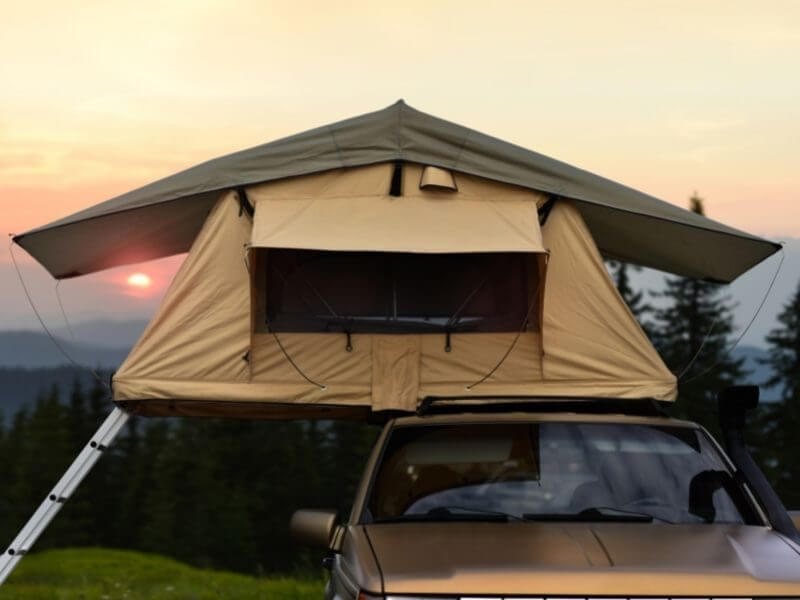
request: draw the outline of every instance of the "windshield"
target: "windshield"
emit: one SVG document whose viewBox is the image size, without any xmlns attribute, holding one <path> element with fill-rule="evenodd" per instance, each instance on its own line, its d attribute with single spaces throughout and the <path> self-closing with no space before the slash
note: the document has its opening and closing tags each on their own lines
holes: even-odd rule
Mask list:
<svg viewBox="0 0 800 600">
<path fill-rule="evenodd" d="M 638 522 L 693 523 L 756 523 L 751 507 L 720 456 L 702 431 L 686 427 L 666 427 L 645 425 L 568 422 L 431 425 L 398 427 L 391 433 L 374 480 L 365 513 L 366 521 L 471 519 L 580 520 L 612 520 Z"/>
</svg>

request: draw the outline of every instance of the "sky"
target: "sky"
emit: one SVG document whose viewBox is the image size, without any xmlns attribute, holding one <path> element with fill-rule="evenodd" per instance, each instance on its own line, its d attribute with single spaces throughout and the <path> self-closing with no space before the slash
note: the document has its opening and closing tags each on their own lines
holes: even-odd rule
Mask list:
<svg viewBox="0 0 800 600">
<path fill-rule="evenodd" d="M 800 155 L 800 2 L 645 2 L 354 2 L 342 3 L 191 0 L 184 2 L 82 1 L 78 3 L 0 0 L 0 232 L 20 233 L 213 157 L 386 106 L 401 98 L 418 109 L 460 123 L 579 166 L 683 206 L 694 191 L 705 197 L 709 216 L 742 229 L 788 243 L 786 264 L 777 287 L 787 293 L 800 277 Z M 58 291 L 71 320 L 147 318 L 151 314 L 180 260 L 180 256 L 61 282 Z M 0 329 L 36 326 L 4 245 L 0 251 Z M 48 322 L 61 323 L 54 282 L 17 247 L 16 255 L 33 297 Z M 748 320 L 776 266 L 772 260 L 730 288 L 740 306 L 739 321 Z M 768 303 L 752 336 L 756 341 L 774 320 L 780 301 Z M 138 271 L 153 278 L 149 288 L 127 286 L 127 278 Z"/>
</svg>

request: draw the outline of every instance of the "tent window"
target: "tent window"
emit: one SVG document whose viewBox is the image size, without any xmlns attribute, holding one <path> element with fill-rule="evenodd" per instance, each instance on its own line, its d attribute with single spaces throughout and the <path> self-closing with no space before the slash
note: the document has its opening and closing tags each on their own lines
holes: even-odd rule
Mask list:
<svg viewBox="0 0 800 600">
<path fill-rule="evenodd" d="M 262 271 L 265 326 L 279 332 L 425 333 L 446 332 L 503 332 L 520 330 L 531 305 L 531 298 L 538 288 L 538 269 L 535 255 L 523 253 L 421 254 L 273 249 L 265 252 Z M 533 309 L 528 329 L 537 329 L 538 310 Z"/>
</svg>

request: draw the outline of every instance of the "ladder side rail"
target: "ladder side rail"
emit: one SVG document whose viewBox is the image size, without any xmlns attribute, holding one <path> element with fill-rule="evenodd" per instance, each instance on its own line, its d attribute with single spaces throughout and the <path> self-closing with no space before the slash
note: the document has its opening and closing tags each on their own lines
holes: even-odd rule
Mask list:
<svg viewBox="0 0 800 600">
<path fill-rule="evenodd" d="M 53 507 L 53 503 L 62 504 L 68 497 L 67 491 L 70 487 L 70 483 L 78 477 L 78 484 L 87 472 L 86 465 L 90 470 L 93 465 L 92 457 L 97 458 L 107 444 L 102 441 L 106 439 L 108 433 L 123 419 L 122 425 L 127 418 L 121 419 L 127 414 L 116 408 L 106 419 L 89 442 L 70 466 L 17 536 L 9 549 L 16 553 L 16 548 L 24 548 L 24 541 L 29 537 L 31 532 Z M 71 486 L 72 491 L 77 486 Z"/>
<path fill-rule="evenodd" d="M 109 415 L 89 442 L 83 449 L 19 533 L 10 546 L 0 557 L 0 587 L 24 555 L 28 553 L 33 545 L 94 465 L 103 453 L 113 441 L 130 418 L 130 414 L 116 407 Z"/>
</svg>

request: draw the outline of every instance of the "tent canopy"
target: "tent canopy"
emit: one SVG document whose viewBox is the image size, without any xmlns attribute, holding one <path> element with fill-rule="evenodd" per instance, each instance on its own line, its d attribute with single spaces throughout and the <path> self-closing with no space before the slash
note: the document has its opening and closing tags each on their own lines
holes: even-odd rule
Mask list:
<svg viewBox="0 0 800 600">
<path fill-rule="evenodd" d="M 348 418 L 386 410 L 415 411 L 421 399 L 432 396 L 468 399 L 479 402 L 502 397 L 594 397 L 675 399 L 676 383 L 617 290 L 574 200 L 549 201 L 547 194 L 462 173 L 431 173 L 428 166 L 406 161 L 400 168 L 393 162 L 327 171 L 220 193 L 152 321 L 113 378 L 113 401 L 141 415 L 232 416 L 247 418 Z M 252 205 L 252 214 L 239 203 L 245 196 Z"/>
<path fill-rule="evenodd" d="M 603 256 L 686 276 L 729 282 L 778 250 L 780 245 L 735 229 L 575 167 L 453 123 L 422 113 L 399 101 L 388 108 L 321 127 L 220 158 L 214 159 L 16 237 L 15 241 L 41 263 L 54 277 L 60 279 L 188 251 L 222 191 L 337 169 L 401 161 L 437 167 L 501 183 L 510 184 L 573 201 Z"/>
</svg>

